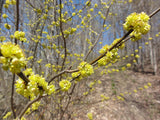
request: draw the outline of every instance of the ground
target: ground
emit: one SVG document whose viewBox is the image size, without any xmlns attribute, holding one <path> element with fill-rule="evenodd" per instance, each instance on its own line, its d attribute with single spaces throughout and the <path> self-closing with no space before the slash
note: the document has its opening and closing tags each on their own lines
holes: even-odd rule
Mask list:
<svg viewBox="0 0 160 120">
<path fill-rule="evenodd" d="M 95 85 L 93 85 L 93 89 L 89 89 L 92 91 L 87 95 L 79 98 L 76 96 L 78 92 L 74 94 L 75 101 L 69 105 L 69 111 L 65 112 L 63 120 L 89 120 L 87 115 L 88 113 L 92 114 L 94 120 L 160 120 L 160 76 L 156 76 L 148 72 L 143 73 L 141 72 L 135 72 L 131 70 L 125 70 L 127 71 L 116 72 L 109 74 L 100 75 L 96 72 L 95 76 L 90 77 L 92 78 L 87 78 L 83 81 L 79 82 L 78 90 L 82 93 L 82 91 L 86 92 L 86 88 L 83 86 L 95 80 L 97 81 Z M 46 102 L 42 108 L 30 115 L 25 117 L 28 120 L 58 120 L 51 116 L 50 112 L 54 106 L 50 104 L 49 99 L 45 98 L 42 101 L 44 102 L 46 99 Z M 9 98 L 7 104 L 11 104 L 9 102 Z M 10 120 L 10 118 L 7 119 Z M 6 107 L 5 108 L 7 111 Z"/>
<path fill-rule="evenodd" d="M 73 119 L 76 120 L 88 120 L 87 113 L 92 113 L 93 119 L 94 120 L 160 120 L 160 76 L 156 76 L 152 74 L 146 74 L 138 72 L 134 72 L 130 70 L 129 70 L 117 73 L 112 73 L 109 75 L 104 75 L 98 78 L 101 82 L 101 84 L 99 84 L 95 85 L 94 90 L 94 91 L 84 99 L 76 106 Z M 106 100 L 102 101 L 104 97 L 102 96 L 106 96 Z"/>
</svg>

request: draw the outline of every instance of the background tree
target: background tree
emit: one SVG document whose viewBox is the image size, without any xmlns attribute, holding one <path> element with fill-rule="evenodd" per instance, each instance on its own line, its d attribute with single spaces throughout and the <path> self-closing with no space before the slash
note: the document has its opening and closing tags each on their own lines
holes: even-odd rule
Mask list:
<svg viewBox="0 0 160 120">
<path fill-rule="evenodd" d="M 148 67 L 152 66 L 151 69 L 154 74 L 158 74 L 158 65 L 159 35 L 159 13 L 160 9 L 159 7 L 160 1 L 148 0 L 147 1 L 141 0 L 134 1 L 130 0 L 97 0 L 81 0 L 77 1 L 71 0 L 38 0 L 34 1 L 28 0 L 2 0 L 0 3 L 0 19 L 1 27 L 0 36 L 1 46 L 0 57 L 1 55 L 0 63 L 3 63 L 0 69 L 1 81 L 0 83 L 2 96 L 0 96 L 3 104 L 1 104 L 2 110 L 1 118 L 5 116 L 7 112 L 12 111 L 13 115 L 13 118 L 20 118 L 24 117 L 28 118 L 38 114 L 40 119 L 46 119 L 47 115 L 43 114 L 46 110 L 49 118 L 65 119 L 71 119 L 74 111 L 73 109 L 74 105 L 78 104 L 80 100 L 85 99 L 88 94 L 92 92 L 94 84 L 98 82 L 98 80 L 92 80 L 99 75 L 122 71 L 130 68 L 139 71 L 148 72 Z M 141 40 L 134 40 L 135 35 L 129 36 L 135 29 L 133 25 L 128 31 L 123 30 L 124 23 L 127 22 L 126 17 L 133 12 L 141 13 L 143 11 L 150 16 L 151 31 L 148 34 L 143 36 Z M 16 49 L 20 51 L 19 53 L 13 53 L 11 58 L 5 56 L 2 48 L 6 44 L 14 48 L 15 46 L 10 43 L 14 43 L 20 45 Z M 19 59 L 17 67 L 12 66 L 12 61 Z M 16 54 L 21 54 L 22 59 L 18 58 Z M 11 110 L 8 105 L 11 100 Z M 14 94 L 15 89 L 19 94 Z M 4 72 L 2 68 L 9 70 Z M 94 72 L 97 75 L 90 75 Z M 30 83 L 33 79 L 34 83 Z M 106 96 L 102 96 L 106 100 Z M 23 92 L 28 89 L 28 92 Z M 30 93 L 29 89 L 32 88 Z M 25 88 L 22 91 L 21 88 Z M 118 99 L 122 99 L 120 96 Z"/>
</svg>

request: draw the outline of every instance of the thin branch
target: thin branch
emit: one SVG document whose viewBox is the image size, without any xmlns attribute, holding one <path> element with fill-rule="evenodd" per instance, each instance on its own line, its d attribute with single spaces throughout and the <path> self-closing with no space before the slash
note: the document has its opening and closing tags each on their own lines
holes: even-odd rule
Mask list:
<svg viewBox="0 0 160 120">
<path fill-rule="evenodd" d="M 13 99 L 14 91 L 14 86 L 15 78 L 15 74 L 13 74 L 12 85 L 11 97 L 10 101 L 11 99 L 10 103 L 11 101 L 11 109 L 13 114 L 14 120 L 16 117 L 16 113 L 15 113 L 13 104 L 15 103 L 13 103 L 14 97 Z"/>
<path fill-rule="evenodd" d="M 14 120 L 16 118 L 16 114 L 14 110 L 14 105 L 13 107 L 14 101 L 13 103 L 14 99 L 14 96 L 13 98 L 14 94 L 14 86 L 15 78 L 15 74 L 13 74 L 12 86 L 11 97 L 11 109 L 13 114 Z M 16 15 L 17 13 L 16 20 L 16 31 L 18 31 L 19 27 L 19 0 L 17 0 L 16 3 Z M 17 44 L 17 40 L 18 41 L 15 37 L 15 44 Z"/>
<path fill-rule="evenodd" d="M 99 35 L 97 39 L 93 45 L 90 49 L 86 56 L 84 57 L 84 61 L 86 61 L 89 55 L 93 50 L 99 40 L 102 35 L 103 29 L 104 29 L 104 25 L 108 15 L 110 7 L 111 7 L 111 4 L 110 4 L 108 9 L 105 15 L 106 19 L 104 19 L 103 23 L 103 27 L 100 34 Z"/>
<path fill-rule="evenodd" d="M 125 42 L 130 39 L 127 39 L 126 39 L 128 35 L 133 31 L 132 29 L 126 33 L 120 40 L 107 51 L 102 55 L 101 55 L 91 62 L 90 63 L 90 64 L 94 64 L 95 63 L 100 59 L 105 56 L 105 54 L 109 51 L 110 51 L 114 48 L 118 46 L 125 38 L 126 40 Z M 154 15 L 160 11 L 160 8 L 159 8 L 153 12 L 149 15 L 150 18 L 154 16 Z M 133 37 L 132 35 L 130 38 Z"/>
<path fill-rule="evenodd" d="M 121 45 L 129 40 L 131 40 L 129 39 L 135 36 L 132 36 L 134 35 L 130 36 L 122 41 L 122 42 L 117 45 L 117 47 L 121 46 Z"/>
<path fill-rule="evenodd" d="M 70 71 L 70 67 L 66 70 L 64 70 L 57 74 L 53 77 L 51 79 L 48 83 L 50 84 L 54 79 L 60 76 L 65 73 L 71 73 L 79 71 L 77 70 L 79 69 L 71 70 Z"/>
<path fill-rule="evenodd" d="M 40 40 L 37 42 L 36 43 L 34 51 L 33 58 L 31 62 L 31 69 L 33 67 L 35 59 L 37 54 L 35 53 L 37 53 L 38 45 L 40 41 Z M 42 26 L 40 33 L 40 36 L 42 36 L 42 34 L 46 20 L 45 21 Z M 38 25 L 39 25 L 39 24 L 38 23 Z M 38 27 L 38 26 L 37 25 L 37 27 Z"/>
<path fill-rule="evenodd" d="M 131 38 L 135 36 L 133 35 L 125 39 L 118 45 L 116 46 L 118 47 L 122 44 L 126 42 Z M 150 14 L 149 16 L 150 18 L 154 16 L 154 15 L 160 11 L 160 8 L 157 9 Z"/>
<path fill-rule="evenodd" d="M 16 31 L 18 31 L 19 27 L 19 0 L 17 0 L 16 3 L 16 15 L 17 13 L 16 22 Z M 17 44 L 17 39 L 15 39 L 15 44 Z"/>
<path fill-rule="evenodd" d="M 128 31 L 116 44 L 115 44 L 105 53 L 102 55 L 101 55 L 91 62 L 89 63 L 92 65 L 96 65 L 96 62 L 103 57 L 104 57 L 107 52 L 112 50 L 114 48 L 119 46 L 123 43 L 127 41 L 131 38 L 135 36 L 132 36 L 128 37 L 129 35 L 133 30 Z M 69 73 L 77 72 L 80 70 L 76 69 L 74 70 L 70 71 L 72 70 L 67 71 L 69 70 L 65 70 L 54 76 L 49 82 L 50 83 L 51 82 L 56 78 L 63 74 L 68 72 Z M 154 16 L 152 15 L 154 15 L 158 12 L 160 11 L 160 8 L 159 8 L 148 16 L 150 16 L 150 18 Z M 71 80 L 72 81 L 75 79 Z"/>
<path fill-rule="evenodd" d="M 1 48 L 0 51 L 0 56 L 3 56 L 1 52 Z"/>
<path fill-rule="evenodd" d="M 150 18 L 154 16 L 154 15 L 160 11 L 160 7 L 157 9 L 149 15 Z"/>
<path fill-rule="evenodd" d="M 21 78 L 21 79 L 25 81 L 26 84 L 28 84 L 29 80 L 22 72 L 18 73 L 17 72 L 17 76 Z"/>
<path fill-rule="evenodd" d="M 2 13 L 3 5 L 5 1 L 6 0 L 1 0 L 0 5 L 0 22 L 1 24 L 1 19 Z"/>
<path fill-rule="evenodd" d="M 64 52 L 64 59 L 63 59 L 61 71 L 63 70 L 67 56 L 67 50 L 66 41 L 63 31 L 62 20 L 62 16 L 61 12 L 62 14 L 62 9 L 61 4 L 62 6 L 61 0 L 59 0 L 60 4 L 60 31 L 61 31 L 64 45 L 65 52 L 64 50 L 65 54 Z"/>
<path fill-rule="evenodd" d="M 87 2 L 89 3 L 85 5 L 81 10 L 83 10 L 90 4 L 92 0 L 90 0 Z M 67 21 L 75 16 L 72 16 L 66 19 Z M 74 13 L 76 14 L 75 15 L 79 14 L 79 11 L 78 11 Z"/>
<path fill-rule="evenodd" d="M 107 52 L 112 50 L 113 48 L 117 47 L 117 45 L 123 41 L 132 31 L 133 33 L 133 29 L 132 29 L 126 33 L 119 41 L 115 44 L 107 51 L 103 54 L 98 57 L 89 63 L 91 64 L 91 65 L 95 63 L 100 59 L 105 56 Z"/>
<path fill-rule="evenodd" d="M 75 88 L 77 84 L 74 84 L 72 89 L 70 93 L 69 94 L 69 99 L 67 103 L 67 104 L 62 112 L 60 119 L 61 120 L 63 119 L 63 116 L 69 105 L 73 94 Z"/>
<path fill-rule="evenodd" d="M 20 120 L 25 113 L 28 108 L 34 103 L 40 100 L 43 96 L 38 95 L 37 98 L 36 98 L 33 100 L 29 102 L 28 103 L 25 107 L 20 114 L 18 118 L 20 118 Z"/>
<path fill-rule="evenodd" d="M 25 0 L 27 4 L 28 3 L 32 8 L 36 9 L 38 9 L 34 7 L 30 1 L 26 0 Z"/>
</svg>

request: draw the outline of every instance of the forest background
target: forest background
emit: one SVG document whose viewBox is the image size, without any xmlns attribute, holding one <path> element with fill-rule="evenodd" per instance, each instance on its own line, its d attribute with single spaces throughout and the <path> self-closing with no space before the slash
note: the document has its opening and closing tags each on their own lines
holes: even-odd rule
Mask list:
<svg viewBox="0 0 160 120">
<path fill-rule="evenodd" d="M 0 64 L 0 119 L 11 119 L 15 118 L 26 119 L 65 119 L 105 119 L 117 119 L 121 120 L 122 115 L 125 119 L 129 118 L 133 120 L 137 118 L 140 120 L 156 120 L 160 119 L 160 97 L 158 93 L 160 90 L 159 68 L 160 34 L 160 12 L 159 12 L 160 1 L 158 0 L 72 0 L 0 0 L 0 47 L 5 43 L 10 42 L 19 45 L 25 55 L 27 63 L 21 72 L 3 71 L 4 66 Z M 27 68 L 31 68 L 34 73 L 42 77 L 38 79 L 44 78 L 48 86 L 51 84 L 54 85 L 54 92 L 50 96 L 48 92 L 44 94 L 38 94 L 32 99 L 16 92 L 18 88 L 16 84 L 19 78 L 28 80 L 28 76 L 23 73 Z M 143 12 L 151 16 L 149 22 L 151 26 L 150 31 L 138 40 L 134 40 L 124 28 L 127 16 L 134 12 L 139 13 Z M 111 59 L 103 65 L 98 62 L 100 56 L 104 57 L 101 52 L 106 45 L 118 48 L 117 56 Z M 94 72 L 90 71 L 86 74 L 82 75 L 82 70 L 87 71 L 93 67 Z M 20 38 L 16 37 L 16 31 L 23 32 Z M 119 44 L 115 45 L 119 38 L 123 38 Z M 37 84 L 39 90 L 45 89 L 42 87 Z M 0 57 L 4 55 L 0 53 Z M 76 73 L 81 70 L 81 73 Z"/>
</svg>

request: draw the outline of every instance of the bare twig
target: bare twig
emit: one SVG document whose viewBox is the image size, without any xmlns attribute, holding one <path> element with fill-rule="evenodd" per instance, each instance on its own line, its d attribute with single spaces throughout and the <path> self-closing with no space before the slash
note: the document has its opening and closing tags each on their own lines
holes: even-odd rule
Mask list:
<svg viewBox="0 0 160 120">
<path fill-rule="evenodd" d="M 160 7 L 157 9 L 149 15 L 150 18 L 154 16 L 154 15 L 160 11 Z"/>
<path fill-rule="evenodd" d="M 5 117 L 6 112 L 7 114 L 8 108 L 8 107 L 4 110 L 3 111 L 3 112 L 0 117 L 0 120 L 1 120 L 4 115 Z"/>
<path fill-rule="evenodd" d="M 85 5 L 81 10 L 83 10 L 90 4 L 92 0 L 90 0 L 87 2 L 89 3 Z M 72 16 L 66 19 L 67 21 L 73 17 L 75 16 Z M 79 11 L 78 11 L 74 13 L 76 14 L 75 15 L 79 14 Z"/>
<path fill-rule="evenodd" d="M 1 19 L 2 13 L 3 5 L 5 1 L 3 0 L 1 0 L 0 3 L 0 22 L 1 24 Z"/>
<path fill-rule="evenodd" d="M 114 48 L 121 44 L 121 42 L 125 39 L 126 39 L 125 42 L 130 39 L 127 38 L 127 37 L 133 30 L 132 29 L 126 33 L 119 41 L 115 44 L 107 51 L 102 55 L 101 55 L 91 62 L 90 63 L 90 64 L 94 64 L 95 63 L 100 59 L 105 56 L 105 54 L 109 51 L 110 51 Z M 154 15 L 160 11 L 160 8 L 159 8 L 153 12 L 149 15 L 150 18 L 154 16 Z M 135 36 L 131 36 L 128 38 L 130 38 Z"/>
<path fill-rule="evenodd" d="M 118 47 L 122 44 L 126 42 L 131 38 L 135 36 L 133 35 L 125 39 L 118 45 L 116 46 Z M 154 15 L 160 11 L 160 8 L 157 9 L 150 14 L 149 16 L 150 18 L 154 16 Z"/>
<path fill-rule="evenodd" d="M 13 103 L 14 97 L 13 99 L 14 91 L 14 86 L 15 78 L 15 74 L 13 74 L 12 85 L 11 98 L 11 102 L 10 100 L 11 104 L 11 109 L 13 114 L 14 120 L 16 117 L 16 113 L 15 113 L 13 104 L 15 103 Z"/>
<path fill-rule="evenodd" d="M 17 76 L 24 80 L 27 85 L 29 81 L 29 79 L 21 72 L 16 74 L 18 75 Z"/>
<path fill-rule="evenodd" d="M 66 41 L 63 31 L 62 20 L 62 16 L 61 11 L 62 13 L 62 9 L 61 4 L 62 6 L 61 0 L 59 0 L 60 4 L 60 30 L 62 34 L 63 41 L 64 45 L 64 50 L 65 48 L 64 53 L 64 59 L 63 59 L 61 71 L 63 70 L 67 56 L 67 50 Z"/>
<path fill-rule="evenodd" d="M 63 116 L 69 105 L 73 94 L 75 88 L 77 84 L 74 84 L 72 89 L 70 93 L 69 94 L 69 99 L 67 103 L 67 104 L 62 112 L 61 117 L 60 115 L 60 120 L 64 119 L 63 118 Z"/>
<path fill-rule="evenodd" d="M 16 115 L 13 104 L 14 104 L 13 100 L 14 102 L 14 96 L 13 98 L 14 94 L 14 86 L 15 78 L 15 74 L 13 74 L 12 86 L 11 97 L 11 109 L 13 114 L 14 120 L 16 117 Z M 19 0 L 17 0 L 16 3 L 16 16 L 17 14 L 16 19 L 16 25 L 15 28 L 16 26 L 16 31 L 18 31 L 19 27 Z M 16 45 L 18 41 L 15 37 L 15 43 Z"/>
<path fill-rule="evenodd" d="M 18 118 L 20 118 L 21 120 L 21 118 L 29 107 L 34 103 L 40 100 L 43 96 L 38 95 L 37 98 L 36 98 L 33 100 L 29 102 L 28 103 L 24 109 L 23 109 Z"/>
<path fill-rule="evenodd" d="M 51 79 L 48 83 L 50 84 L 54 79 L 60 76 L 65 73 L 71 73 L 79 71 L 77 70 L 79 69 L 71 70 L 70 71 L 70 67 L 66 70 L 64 70 L 59 73 L 53 77 Z"/>
<path fill-rule="evenodd" d="M 32 8 L 36 9 L 29 0 L 25 0 Z"/>
<path fill-rule="evenodd" d="M 1 52 L 1 48 L 0 51 L 0 56 L 3 56 Z"/>
<path fill-rule="evenodd" d="M 84 61 L 86 61 L 89 55 L 93 50 L 99 40 L 102 35 L 103 29 L 104 29 L 104 25 L 107 18 L 109 11 L 109 10 L 111 6 L 111 4 L 110 4 L 108 9 L 105 15 L 105 17 L 106 19 L 104 19 L 103 23 L 103 27 L 97 39 L 93 45 L 90 49 L 87 54 L 84 58 Z"/>
<path fill-rule="evenodd" d="M 131 38 L 135 36 L 132 36 L 128 37 L 129 35 L 133 30 L 131 30 L 129 31 L 115 44 L 105 53 L 102 55 L 101 55 L 94 60 L 90 62 L 90 64 L 95 65 L 96 65 L 96 62 L 103 57 L 104 57 L 107 52 L 112 50 L 114 48 L 119 46 L 123 43 L 127 41 Z M 80 70 L 76 69 L 74 70 L 68 70 L 70 71 L 66 70 L 65 70 L 54 76 L 49 82 L 50 83 L 51 82 L 56 78 L 63 74 L 68 72 L 69 73 L 77 72 Z M 154 11 L 154 12 L 149 15 L 150 17 L 150 18 L 154 16 L 152 15 L 155 15 L 158 11 L 159 13 L 160 9 L 159 7 L 158 9 Z M 71 80 L 72 81 L 75 79 Z"/>
<path fill-rule="evenodd" d="M 119 41 L 115 44 L 107 51 L 103 54 L 98 57 L 89 63 L 91 64 L 91 65 L 95 63 L 100 59 L 105 56 L 108 51 L 110 51 L 116 47 L 117 47 L 117 45 L 123 41 L 133 30 L 132 28 L 131 30 L 126 33 Z"/>
<path fill-rule="evenodd" d="M 18 31 L 19 27 L 19 0 L 17 0 L 16 3 L 16 15 L 17 13 L 16 22 L 16 31 Z M 15 39 L 15 44 L 17 44 L 17 39 Z"/>
</svg>

